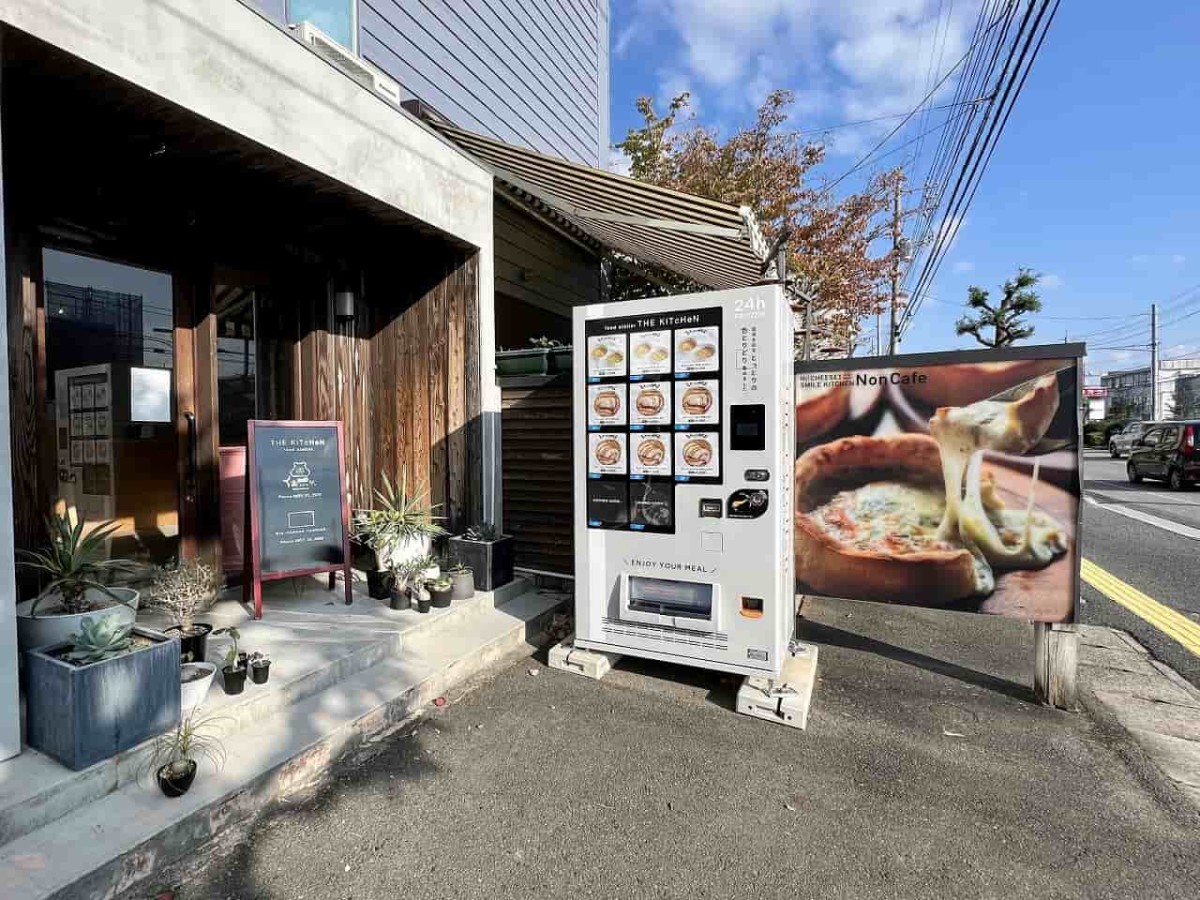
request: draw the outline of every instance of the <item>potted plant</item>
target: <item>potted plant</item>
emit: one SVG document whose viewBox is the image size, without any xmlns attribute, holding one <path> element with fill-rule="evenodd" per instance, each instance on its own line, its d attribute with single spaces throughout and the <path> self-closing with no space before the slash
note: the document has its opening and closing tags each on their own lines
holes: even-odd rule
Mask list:
<svg viewBox="0 0 1200 900">
<path fill-rule="evenodd" d="M 428 490 L 419 487 L 410 494 L 407 488 L 407 475 L 402 481 L 398 491 L 386 474 L 382 477 L 382 487 L 376 490 L 373 509 L 356 509 L 352 526 L 355 537 L 373 550 L 376 560 L 375 579 L 368 571 L 368 590 L 375 599 L 388 599 L 391 585 L 386 584 L 385 575 L 410 560 L 429 555 L 433 538 L 445 534 L 444 529 L 437 525 L 433 513 L 439 506 L 427 503 Z"/>
<path fill-rule="evenodd" d="M 472 569 L 458 560 L 454 560 L 449 566 L 447 571 L 452 583 L 452 600 L 464 600 L 471 599 L 475 594 L 474 577 Z"/>
<path fill-rule="evenodd" d="M 412 601 L 416 603 L 418 613 L 427 613 L 430 611 L 432 599 L 426 581 L 419 579 L 414 579 L 411 584 L 410 590 Z"/>
<path fill-rule="evenodd" d="M 231 626 L 216 630 L 215 635 L 228 635 L 233 642 L 226 653 L 224 664 L 222 669 L 223 685 L 226 694 L 235 695 L 243 692 L 247 673 L 247 655 L 239 650 L 240 631 L 235 627 Z"/>
<path fill-rule="evenodd" d="M 500 349 L 495 353 L 496 369 L 496 376 L 546 375 L 549 367 L 549 348 L 540 346 L 512 349 Z"/>
<path fill-rule="evenodd" d="M 216 599 L 221 583 L 220 577 L 213 567 L 199 560 L 194 559 L 178 563 L 174 566 L 156 568 L 146 597 L 147 605 L 163 612 L 173 620 L 174 625 L 166 629 L 166 633 L 178 635 L 181 645 L 181 662 L 205 662 L 208 636 L 214 630 L 210 624 L 196 622 L 195 617 L 211 608 Z"/>
<path fill-rule="evenodd" d="M 182 662 L 180 671 L 181 689 L 181 710 L 185 716 L 204 702 L 216 672 L 216 665 L 209 662 Z"/>
<path fill-rule="evenodd" d="M 71 635 L 79 632 L 84 615 L 95 619 L 112 616 L 121 624 L 133 626 L 140 593 L 129 587 L 112 585 L 113 576 L 137 574 L 141 568 L 131 560 L 108 558 L 108 542 L 120 525 L 113 521 L 102 522 L 90 529 L 82 518 L 72 525 L 69 516 L 56 513 L 46 520 L 49 542 L 43 550 L 21 551 L 19 565 L 42 574 L 49 581 L 36 597 L 17 605 L 19 645 L 23 651 L 68 641 Z"/>
<path fill-rule="evenodd" d="M 178 723 L 175 729 L 156 738 L 139 774 L 139 778 L 150 770 L 155 773 L 157 784 L 164 795 L 171 798 L 183 796 L 190 788 L 197 774 L 199 760 L 208 759 L 216 770 L 224 766 L 225 758 L 224 746 L 218 734 L 218 718 L 197 719 L 194 713 Z"/>
<path fill-rule="evenodd" d="M 266 684 L 269 678 L 269 672 L 271 661 L 270 657 L 267 653 L 260 651 L 255 651 L 249 656 L 248 663 L 250 676 L 252 681 L 257 684 Z"/>
<path fill-rule="evenodd" d="M 425 582 L 430 595 L 432 607 L 443 608 L 448 608 L 451 604 L 453 588 L 453 582 L 449 576 L 441 576 Z"/>
<path fill-rule="evenodd" d="M 451 537 L 449 540 L 453 554 L 464 561 L 473 571 L 475 589 L 491 591 L 513 581 L 513 537 L 506 535 L 501 535 L 493 524 L 484 523 L 471 527 L 464 535 Z"/>
<path fill-rule="evenodd" d="M 568 373 L 572 371 L 573 350 L 572 346 L 554 338 L 539 336 L 530 339 L 530 344 L 536 347 L 545 347 L 548 351 L 548 374 Z"/>
<path fill-rule="evenodd" d="M 130 748 L 180 722 L 181 709 L 179 643 L 161 633 L 133 627 L 112 616 L 83 617 L 79 631 L 64 642 L 26 652 L 26 743 L 76 771 Z"/>
</svg>

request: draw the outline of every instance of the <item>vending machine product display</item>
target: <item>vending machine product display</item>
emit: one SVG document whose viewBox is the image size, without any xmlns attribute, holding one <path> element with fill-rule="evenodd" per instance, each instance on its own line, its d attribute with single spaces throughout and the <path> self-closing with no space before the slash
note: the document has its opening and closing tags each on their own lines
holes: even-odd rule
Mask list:
<svg viewBox="0 0 1200 900">
<path fill-rule="evenodd" d="M 793 316 L 779 285 L 579 307 L 574 322 L 575 412 L 576 647 L 679 662 L 748 675 L 778 674 L 794 624 L 792 477 Z"/>
</svg>

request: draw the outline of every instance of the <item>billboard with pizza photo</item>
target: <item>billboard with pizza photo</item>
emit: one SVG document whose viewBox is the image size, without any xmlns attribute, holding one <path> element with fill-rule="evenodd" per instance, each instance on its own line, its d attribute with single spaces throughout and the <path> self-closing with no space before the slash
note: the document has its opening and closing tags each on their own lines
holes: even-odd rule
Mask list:
<svg viewBox="0 0 1200 900">
<path fill-rule="evenodd" d="M 795 547 L 798 592 L 982 613 L 1040 622 L 1073 622 L 1078 594 L 1080 499 L 1080 344 L 1012 349 L 796 363 Z"/>
</svg>

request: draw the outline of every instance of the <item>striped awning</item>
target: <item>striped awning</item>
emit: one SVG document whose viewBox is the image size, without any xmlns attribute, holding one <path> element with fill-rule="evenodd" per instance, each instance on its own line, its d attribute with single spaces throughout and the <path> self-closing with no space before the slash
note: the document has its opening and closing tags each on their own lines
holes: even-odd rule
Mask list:
<svg viewBox="0 0 1200 900">
<path fill-rule="evenodd" d="M 741 288 L 762 281 L 768 248 L 751 210 L 648 184 L 625 176 L 552 157 L 463 130 L 433 120 L 429 124 L 492 170 L 495 177 L 515 192 L 549 208 L 601 244 L 646 263 L 652 263 L 712 289 Z"/>
</svg>

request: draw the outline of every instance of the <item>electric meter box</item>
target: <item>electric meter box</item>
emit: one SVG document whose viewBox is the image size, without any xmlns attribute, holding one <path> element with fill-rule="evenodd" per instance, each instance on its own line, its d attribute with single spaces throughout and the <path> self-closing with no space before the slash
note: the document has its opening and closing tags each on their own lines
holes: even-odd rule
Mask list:
<svg viewBox="0 0 1200 900">
<path fill-rule="evenodd" d="M 574 420 L 576 646 L 751 675 L 776 675 L 780 670 L 795 623 L 792 495 L 793 459 L 793 319 L 781 287 L 776 285 L 579 307 L 574 310 Z"/>
</svg>

